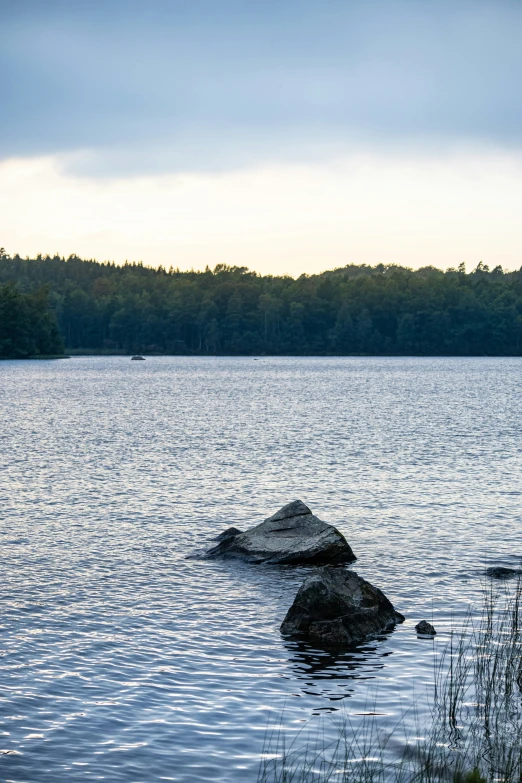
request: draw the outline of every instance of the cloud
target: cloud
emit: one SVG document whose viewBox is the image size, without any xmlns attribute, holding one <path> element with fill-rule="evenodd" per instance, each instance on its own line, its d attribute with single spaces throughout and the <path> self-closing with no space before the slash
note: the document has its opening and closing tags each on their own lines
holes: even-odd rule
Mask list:
<svg viewBox="0 0 522 783">
<path fill-rule="evenodd" d="M 5 0 L 1 3 L 0 68 L 5 75 L 0 90 L 3 121 L 0 131 L 0 157 L 58 155 L 69 171 L 94 176 L 129 175 L 158 171 L 216 171 L 267 163 L 329 160 L 363 146 L 433 149 L 467 142 L 517 149 L 522 145 L 522 104 L 518 98 L 522 74 L 522 3 L 499 0 L 370 0 L 366 2 L 339 0 L 267 0 L 263 3 L 204 0 L 45 0 Z"/>
<path fill-rule="evenodd" d="M 480 149 L 436 157 L 414 154 L 399 158 L 370 150 L 323 164 L 291 164 L 263 165 L 220 174 L 190 173 L 137 176 L 101 180 L 64 175 L 56 158 L 12 159 L 0 164 L 0 239 L 8 252 L 34 257 L 38 252 L 108 259 L 121 263 L 128 259 L 156 265 L 202 268 L 220 263 L 243 265 L 264 273 L 300 275 L 352 263 L 398 263 L 416 268 L 430 264 L 444 268 L 466 261 L 469 269 L 482 260 L 492 267 L 519 268 L 522 262 L 522 226 L 518 210 L 522 199 L 522 154 L 499 153 Z"/>
</svg>

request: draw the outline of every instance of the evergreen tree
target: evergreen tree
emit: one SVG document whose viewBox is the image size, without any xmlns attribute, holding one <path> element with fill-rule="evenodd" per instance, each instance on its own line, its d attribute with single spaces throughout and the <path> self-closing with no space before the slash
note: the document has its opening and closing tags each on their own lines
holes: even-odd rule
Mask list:
<svg viewBox="0 0 522 783">
<path fill-rule="evenodd" d="M 188 354 L 287 354 L 522 355 L 522 270 L 507 273 L 498 265 L 489 267 L 481 262 L 468 274 L 463 264 L 444 272 L 429 266 L 415 271 L 393 265 L 353 265 L 315 275 L 301 275 L 298 279 L 257 275 L 246 268 L 220 264 L 203 272 L 155 269 L 128 263 L 122 266 L 90 260 L 44 256 L 28 259 L 9 256 L 0 248 L 0 356 L 24 356 L 61 352 L 64 342 L 67 349 Z"/>
</svg>

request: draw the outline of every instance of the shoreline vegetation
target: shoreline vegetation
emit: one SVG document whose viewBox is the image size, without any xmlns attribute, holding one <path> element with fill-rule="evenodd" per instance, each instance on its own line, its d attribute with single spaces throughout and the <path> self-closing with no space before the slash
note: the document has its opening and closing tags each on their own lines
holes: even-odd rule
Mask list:
<svg viewBox="0 0 522 783">
<path fill-rule="evenodd" d="M 377 706 L 378 694 L 369 699 L 368 714 L 362 723 L 354 723 L 346 711 L 333 721 L 333 733 L 311 723 L 290 741 L 285 736 L 280 719 L 268 726 L 257 783 L 438 783 L 444 781 L 452 783 L 520 783 L 522 777 L 522 584 L 520 579 L 511 586 L 484 586 L 482 606 L 477 617 L 470 614 L 461 627 L 451 631 L 449 641 L 440 649 L 435 641 L 433 682 L 426 692 L 416 694 L 417 700 L 429 705 L 430 718 L 424 726 L 416 720 L 415 701 L 392 728 L 380 725 Z M 402 751 L 394 751 L 400 736 Z"/>
<path fill-rule="evenodd" d="M 13 283 L 0 284 L 0 359 L 55 358 L 64 356 L 64 344 L 60 335 L 56 315 L 49 304 L 48 290 L 44 287 L 25 293 L 20 291 Z"/>
<path fill-rule="evenodd" d="M 469 274 L 463 265 L 443 271 L 429 266 L 414 271 L 397 265 L 352 265 L 318 274 L 297 277 L 260 275 L 245 268 L 221 264 L 200 272 L 148 267 L 140 263 L 124 264 L 40 255 L 33 259 L 10 256 L 0 248 L 0 358 L 20 358 L 68 355 L 131 355 L 326 356 L 522 356 L 522 270 L 508 272 L 479 263 Z"/>
</svg>

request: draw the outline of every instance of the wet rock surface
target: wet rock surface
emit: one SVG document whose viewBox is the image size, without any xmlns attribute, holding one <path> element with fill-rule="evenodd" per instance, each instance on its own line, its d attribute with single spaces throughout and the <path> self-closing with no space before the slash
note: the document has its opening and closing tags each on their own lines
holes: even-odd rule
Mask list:
<svg viewBox="0 0 522 783">
<path fill-rule="evenodd" d="M 285 635 L 302 638 L 321 647 L 338 649 L 352 647 L 370 638 L 390 630 L 405 618 L 397 611 L 384 593 L 354 572 L 342 568 L 326 567 L 318 570 L 307 578 L 301 587 L 281 626 L 281 632 Z"/>
<path fill-rule="evenodd" d="M 243 532 L 234 527 L 230 527 L 217 536 L 216 536 L 215 540 L 220 541 L 224 540 L 228 538 L 236 536 Z"/>
<path fill-rule="evenodd" d="M 433 636 L 436 635 L 436 631 L 433 625 L 431 625 L 427 620 L 421 620 L 415 627 L 416 634 Z"/>
<path fill-rule="evenodd" d="M 236 528 L 228 529 L 218 537 L 219 543 L 206 552 L 207 558 L 239 558 L 253 562 L 266 562 L 276 564 L 334 564 L 352 562 L 356 557 L 343 535 L 334 527 L 316 517 L 302 501 L 295 500 L 282 508 L 262 523 L 244 532 L 232 532 Z"/>
</svg>

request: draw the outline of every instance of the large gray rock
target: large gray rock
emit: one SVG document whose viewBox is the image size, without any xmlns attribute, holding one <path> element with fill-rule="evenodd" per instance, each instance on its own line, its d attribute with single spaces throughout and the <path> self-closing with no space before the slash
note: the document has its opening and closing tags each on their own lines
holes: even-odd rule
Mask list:
<svg viewBox="0 0 522 783">
<path fill-rule="evenodd" d="M 353 561 L 357 558 L 343 536 L 336 528 L 322 521 L 312 514 L 309 508 L 298 499 L 288 504 L 262 523 L 244 532 L 228 533 L 205 554 L 208 558 L 229 557 L 240 558 L 254 562 L 266 562 L 278 564 L 340 563 Z"/>
<path fill-rule="evenodd" d="M 348 648 L 361 643 L 370 638 L 392 629 L 396 623 L 404 621 L 404 617 L 395 610 L 392 604 L 382 591 L 360 577 L 355 572 L 339 568 L 326 567 L 319 569 L 303 583 L 281 626 L 281 632 L 288 636 L 302 638 L 319 647 L 334 648 Z"/>
</svg>

